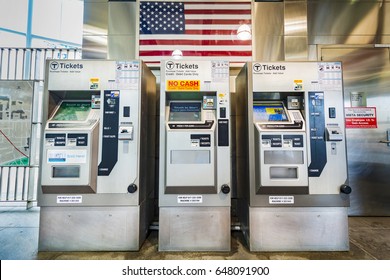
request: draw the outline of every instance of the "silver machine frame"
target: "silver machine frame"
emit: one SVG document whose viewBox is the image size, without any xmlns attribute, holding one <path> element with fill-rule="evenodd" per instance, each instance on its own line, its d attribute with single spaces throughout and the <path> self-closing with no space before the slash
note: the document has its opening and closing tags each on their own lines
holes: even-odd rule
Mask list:
<svg viewBox="0 0 390 280">
<path fill-rule="evenodd" d="M 238 205 L 238 214 L 242 231 L 251 251 L 349 251 L 348 220 L 349 194 L 351 190 L 348 183 L 343 98 L 342 66 L 340 62 L 251 62 L 243 67 L 236 79 L 236 158 Z M 253 105 L 261 101 L 284 102 L 288 115 L 297 110 L 296 116 L 303 120 L 288 121 L 284 124 L 276 122 L 260 123 L 254 121 Z"/>
<path fill-rule="evenodd" d="M 40 208 L 39 251 L 125 251 L 138 250 L 146 237 L 154 214 L 153 207 L 155 181 L 156 81 L 155 77 L 147 66 L 140 60 L 125 61 L 103 60 L 47 60 L 44 90 L 41 168 L 41 177 L 38 192 L 38 204 Z M 67 100 L 91 100 L 91 95 L 100 96 L 100 109 L 95 110 L 93 125 L 69 121 L 56 122 L 52 118 L 60 103 Z M 51 161 L 65 170 L 69 156 L 70 164 L 81 165 L 78 178 L 53 178 Z M 63 158 L 59 161 L 55 161 L 56 149 Z M 86 137 L 77 137 L 80 133 Z M 54 135 L 63 134 L 62 138 Z"/>
<path fill-rule="evenodd" d="M 159 187 L 159 251 L 229 251 L 231 236 L 231 197 L 230 122 L 229 62 L 224 61 L 194 61 L 175 60 L 161 62 L 160 121 Z M 198 112 L 197 119 L 192 121 L 174 121 L 169 118 L 170 110 L 191 110 L 194 102 L 201 101 L 202 110 Z M 171 102 L 175 102 L 176 109 L 171 108 Z M 208 103 L 214 108 L 206 110 Z M 176 102 L 184 102 L 183 106 Z"/>
</svg>

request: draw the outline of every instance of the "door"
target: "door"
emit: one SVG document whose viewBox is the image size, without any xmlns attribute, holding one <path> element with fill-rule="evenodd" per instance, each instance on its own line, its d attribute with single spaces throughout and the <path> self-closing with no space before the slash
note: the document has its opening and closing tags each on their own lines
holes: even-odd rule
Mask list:
<svg viewBox="0 0 390 280">
<path fill-rule="evenodd" d="M 358 119 L 346 118 L 347 127 L 346 131 L 349 183 L 352 189 L 349 216 L 390 216 L 390 146 L 389 142 L 390 126 L 390 79 L 389 48 L 359 47 L 340 46 L 332 47 L 327 46 L 321 49 L 322 61 L 342 61 L 343 65 L 344 95 L 344 101 L 346 112 L 361 112 L 372 113 L 376 111 L 376 117 L 372 117 L 366 121 L 361 116 L 357 115 Z M 356 108 L 362 106 L 362 110 Z"/>
</svg>

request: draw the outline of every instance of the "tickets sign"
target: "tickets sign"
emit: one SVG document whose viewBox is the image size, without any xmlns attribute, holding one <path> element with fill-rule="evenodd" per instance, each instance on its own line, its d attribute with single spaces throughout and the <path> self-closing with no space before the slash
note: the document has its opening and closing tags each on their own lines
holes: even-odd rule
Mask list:
<svg viewBox="0 0 390 280">
<path fill-rule="evenodd" d="M 200 80 L 168 80 L 166 85 L 166 89 L 169 91 L 181 91 L 179 90 L 188 91 L 200 91 Z"/>
<path fill-rule="evenodd" d="M 374 107 L 349 107 L 345 108 L 345 120 L 346 128 L 377 128 L 377 121 L 376 108 Z"/>
</svg>

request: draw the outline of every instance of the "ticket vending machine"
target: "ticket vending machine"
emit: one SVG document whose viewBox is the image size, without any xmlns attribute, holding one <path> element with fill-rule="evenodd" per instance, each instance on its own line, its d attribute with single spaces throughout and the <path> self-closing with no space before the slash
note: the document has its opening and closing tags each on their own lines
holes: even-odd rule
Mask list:
<svg viewBox="0 0 390 280">
<path fill-rule="evenodd" d="M 44 129 L 42 143 L 40 186 L 38 192 L 38 204 L 40 208 L 39 251 L 83 251 L 96 250 L 109 251 L 138 250 L 146 236 L 153 213 L 153 193 L 155 181 L 156 80 L 153 74 L 142 61 L 80 60 L 47 60 L 44 93 L 43 111 L 44 119 Z"/>
<path fill-rule="evenodd" d="M 236 133 L 237 177 L 239 202 L 238 210 L 241 227 L 250 249 L 254 251 L 341 251 L 349 249 L 348 226 L 348 218 L 349 194 L 352 190 L 348 185 L 344 120 L 342 66 L 340 62 L 288 62 L 274 63 L 252 62 L 245 65 L 237 77 L 236 81 L 237 107 Z"/>
<path fill-rule="evenodd" d="M 159 189 L 159 251 L 203 251 L 207 250 L 224 251 L 230 250 L 230 176 L 230 124 L 229 63 L 225 61 L 163 61 L 161 65 L 160 126 Z"/>
</svg>

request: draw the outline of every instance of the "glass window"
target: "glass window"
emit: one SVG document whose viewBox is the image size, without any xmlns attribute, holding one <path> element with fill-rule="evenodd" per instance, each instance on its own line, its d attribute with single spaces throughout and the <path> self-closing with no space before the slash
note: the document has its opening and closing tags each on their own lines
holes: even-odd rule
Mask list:
<svg viewBox="0 0 390 280">
<path fill-rule="evenodd" d="M 25 47 L 26 41 L 26 37 L 23 35 L 13 33 L 9 32 L 1 31 L 0 29 L 0 46 L 3 47 Z"/>
<path fill-rule="evenodd" d="M 34 0 L 32 28 L 32 32 L 34 36 L 45 37 L 67 42 L 72 42 L 81 45 L 82 41 L 83 25 L 83 1 L 77 0 L 53 0 L 49 1 L 45 0 Z"/>
<path fill-rule="evenodd" d="M 20 0 L 16 1 L 4 0 L 0 0 L 0 28 L 8 29 L 19 32 L 25 33 L 27 29 L 28 7 L 28 0 Z"/>
<path fill-rule="evenodd" d="M 63 48 L 71 48 L 82 46 L 83 24 L 84 1 L 80 0 L 20 0 L 16 1 L 0 0 L 0 46 L 5 47 L 26 47 Z M 33 3 L 31 14 L 31 22 L 29 22 L 29 3 Z M 27 29 L 31 26 L 31 30 Z"/>
</svg>

